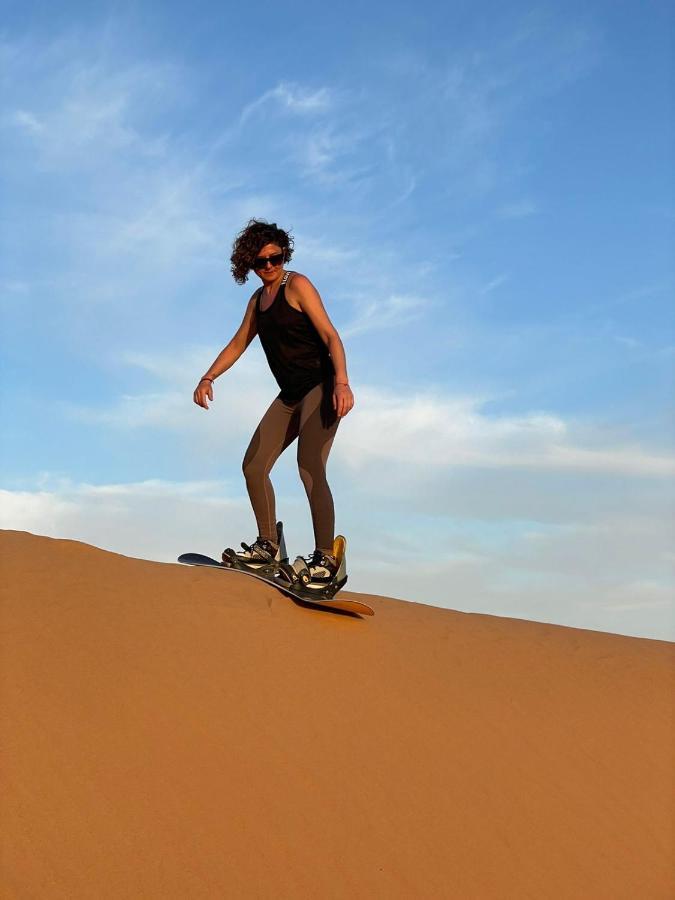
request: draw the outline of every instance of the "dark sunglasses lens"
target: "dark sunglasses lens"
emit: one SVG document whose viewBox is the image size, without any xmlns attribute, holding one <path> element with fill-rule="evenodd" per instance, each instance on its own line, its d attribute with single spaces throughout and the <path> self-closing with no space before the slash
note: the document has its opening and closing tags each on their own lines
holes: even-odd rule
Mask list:
<svg viewBox="0 0 675 900">
<path fill-rule="evenodd" d="M 268 257 L 257 257 L 254 261 L 254 268 L 261 269 L 265 267 L 268 260 L 273 266 L 277 266 L 282 262 L 283 258 L 283 253 L 279 253 Z"/>
</svg>

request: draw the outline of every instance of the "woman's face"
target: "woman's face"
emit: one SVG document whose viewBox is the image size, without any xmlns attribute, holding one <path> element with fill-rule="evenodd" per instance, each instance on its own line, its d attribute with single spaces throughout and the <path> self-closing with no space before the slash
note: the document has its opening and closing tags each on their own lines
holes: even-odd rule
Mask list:
<svg viewBox="0 0 675 900">
<path fill-rule="evenodd" d="M 272 283 L 278 276 L 283 266 L 283 250 L 279 245 L 272 243 L 268 243 L 262 247 L 259 251 L 253 266 L 254 271 L 261 279 L 266 284 Z"/>
</svg>

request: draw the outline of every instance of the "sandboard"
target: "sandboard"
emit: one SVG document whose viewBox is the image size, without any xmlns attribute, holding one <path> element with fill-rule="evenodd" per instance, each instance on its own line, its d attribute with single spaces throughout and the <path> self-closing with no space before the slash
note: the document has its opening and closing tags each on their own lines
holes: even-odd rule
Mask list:
<svg viewBox="0 0 675 900">
<path fill-rule="evenodd" d="M 325 609 L 339 610 L 362 615 L 374 616 L 374 610 L 366 604 L 359 601 L 337 597 L 330 599 L 319 599 L 306 594 L 308 589 L 301 592 L 296 590 L 279 576 L 263 576 L 247 569 L 226 565 L 206 555 L 197 553 L 186 553 L 178 556 L 178 562 L 189 565 L 214 567 L 224 571 L 237 572 L 272 585 L 283 593 L 302 604 Z"/>
</svg>

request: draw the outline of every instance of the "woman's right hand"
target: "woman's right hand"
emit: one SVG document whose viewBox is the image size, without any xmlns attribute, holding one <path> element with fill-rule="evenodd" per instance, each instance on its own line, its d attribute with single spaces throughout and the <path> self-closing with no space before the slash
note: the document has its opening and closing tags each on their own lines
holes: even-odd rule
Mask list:
<svg viewBox="0 0 675 900">
<path fill-rule="evenodd" d="M 206 401 L 207 397 L 213 402 L 213 385 L 212 381 L 202 379 L 195 390 L 193 396 L 194 402 L 198 405 L 206 409 L 209 408 Z"/>
</svg>

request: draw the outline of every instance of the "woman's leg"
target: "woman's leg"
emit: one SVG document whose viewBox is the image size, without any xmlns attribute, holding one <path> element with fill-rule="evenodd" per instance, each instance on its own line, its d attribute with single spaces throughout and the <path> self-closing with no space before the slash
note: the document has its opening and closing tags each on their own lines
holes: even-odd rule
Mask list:
<svg viewBox="0 0 675 900">
<path fill-rule="evenodd" d="M 257 523 L 259 536 L 277 544 L 275 497 L 269 474 L 277 458 L 298 435 L 300 416 L 299 404 L 294 407 L 286 404 L 277 397 L 272 403 L 261 420 L 252 437 L 244 457 L 242 467 L 251 503 Z"/>
<path fill-rule="evenodd" d="M 307 393 L 300 404 L 300 414 L 297 458 L 300 476 L 305 487 L 310 506 L 315 539 L 315 547 L 330 555 L 333 551 L 334 531 L 334 507 L 332 495 L 326 477 L 326 466 L 328 457 L 340 420 L 332 406 L 332 390 L 329 384 L 320 384 Z"/>
</svg>

